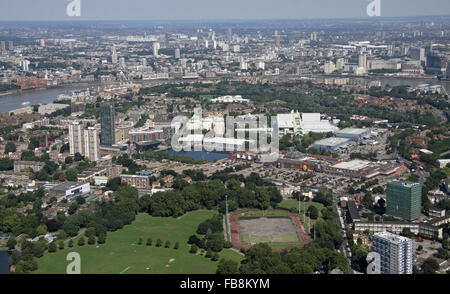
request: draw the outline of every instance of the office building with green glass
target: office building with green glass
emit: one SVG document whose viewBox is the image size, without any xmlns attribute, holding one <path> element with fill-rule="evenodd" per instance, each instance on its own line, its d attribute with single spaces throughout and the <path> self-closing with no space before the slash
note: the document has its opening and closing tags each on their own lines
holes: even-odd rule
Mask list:
<svg viewBox="0 0 450 294">
<path fill-rule="evenodd" d="M 386 214 L 401 218 L 409 221 L 414 220 L 419 218 L 421 210 L 421 202 L 422 186 L 418 183 L 414 183 L 406 181 L 394 181 L 387 184 Z"/>
<path fill-rule="evenodd" d="M 112 102 L 106 102 L 101 105 L 100 110 L 101 135 L 100 142 L 102 146 L 112 146 L 115 142 L 115 130 L 114 119 L 115 121 L 114 103 Z"/>
</svg>

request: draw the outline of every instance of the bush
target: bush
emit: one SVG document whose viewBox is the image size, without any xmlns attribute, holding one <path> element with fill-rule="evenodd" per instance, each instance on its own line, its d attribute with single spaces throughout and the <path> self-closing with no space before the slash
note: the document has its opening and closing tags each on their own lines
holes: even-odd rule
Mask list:
<svg viewBox="0 0 450 294">
<path fill-rule="evenodd" d="M 8 238 L 7 245 L 8 249 L 10 250 L 14 249 L 17 243 L 17 242 L 14 238 L 10 238 L 9 240 Z"/>
<path fill-rule="evenodd" d="M 215 252 L 212 257 L 211 260 L 214 261 L 218 261 L 219 259 L 219 254 L 216 252 Z"/>
<path fill-rule="evenodd" d="M 188 244 L 198 244 L 199 240 L 200 240 L 196 235 L 192 235 L 189 237 Z"/>
<path fill-rule="evenodd" d="M 103 233 L 99 235 L 98 238 L 98 244 L 105 244 L 106 242 L 106 234 Z"/>
<path fill-rule="evenodd" d="M 197 253 L 198 249 L 198 248 L 194 243 L 191 247 L 189 252 L 193 254 Z"/>
<path fill-rule="evenodd" d="M 319 215 L 319 211 L 318 210 L 315 206 L 312 205 L 308 207 L 307 212 L 311 213 L 310 214 L 310 218 L 313 219 L 317 219 Z"/>
<path fill-rule="evenodd" d="M 84 246 L 85 245 L 85 241 L 84 237 L 80 237 L 80 239 L 78 241 L 78 245 L 80 246 Z"/>
<path fill-rule="evenodd" d="M 71 248 L 74 246 L 73 241 L 71 238 L 68 243 L 68 247 Z"/>
<path fill-rule="evenodd" d="M 209 249 L 208 249 L 205 256 L 207 258 L 211 258 L 213 254 L 213 252 Z"/>
<path fill-rule="evenodd" d="M 91 235 L 88 239 L 88 244 L 90 245 L 94 245 L 96 242 L 96 237 L 95 239 L 94 235 Z"/>
<path fill-rule="evenodd" d="M 48 252 L 56 252 L 57 248 L 55 242 L 51 242 L 48 247 Z"/>
<path fill-rule="evenodd" d="M 225 241 L 223 247 L 226 248 L 231 248 L 233 246 L 232 242 L 228 241 Z"/>
</svg>

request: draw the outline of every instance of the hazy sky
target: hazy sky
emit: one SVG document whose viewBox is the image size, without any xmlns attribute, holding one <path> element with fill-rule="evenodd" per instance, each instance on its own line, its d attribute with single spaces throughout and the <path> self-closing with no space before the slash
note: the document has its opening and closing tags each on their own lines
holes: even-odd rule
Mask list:
<svg viewBox="0 0 450 294">
<path fill-rule="evenodd" d="M 288 18 L 293 19 L 316 18 L 356 18 L 367 17 L 366 8 L 371 0 L 81 0 L 81 17 L 68 17 L 66 13 L 66 7 L 73 0 L 0 0 L 0 21 L 19 20 L 150 20 L 195 20 L 218 19 L 279 19 Z M 381 0 L 381 16 L 389 17 L 402 16 L 440 15 L 450 15 L 450 0 Z"/>
</svg>

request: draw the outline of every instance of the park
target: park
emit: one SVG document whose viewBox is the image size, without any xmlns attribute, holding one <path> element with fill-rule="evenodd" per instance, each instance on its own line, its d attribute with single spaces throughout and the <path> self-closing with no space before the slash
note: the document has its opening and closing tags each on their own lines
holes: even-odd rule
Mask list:
<svg viewBox="0 0 450 294">
<path fill-rule="evenodd" d="M 177 218 L 165 217 L 153 217 L 144 213 L 138 214 L 134 222 L 117 231 L 109 233 L 105 244 L 86 245 L 63 249 L 53 253 L 48 252 L 41 258 L 37 259 L 38 267 L 36 273 L 45 274 L 64 274 L 69 263 L 66 259 L 68 252 L 79 252 L 81 259 L 81 274 L 88 274 L 212 274 L 216 272 L 217 263 L 199 253 L 195 254 L 189 253 L 190 246 L 187 242 L 189 237 L 195 233 L 198 225 L 213 216 L 216 212 L 208 210 L 196 210 Z M 238 262 L 244 257 L 230 249 L 223 249 L 219 254 L 220 258 L 231 259 Z M 162 246 L 156 247 L 157 238 L 162 240 Z M 149 237 L 153 240 L 151 247 L 146 243 Z M 164 246 L 166 241 L 170 242 L 169 249 Z M 178 249 L 174 249 L 175 243 L 179 243 Z M 139 239 L 142 239 L 142 244 L 139 244 Z"/>
</svg>

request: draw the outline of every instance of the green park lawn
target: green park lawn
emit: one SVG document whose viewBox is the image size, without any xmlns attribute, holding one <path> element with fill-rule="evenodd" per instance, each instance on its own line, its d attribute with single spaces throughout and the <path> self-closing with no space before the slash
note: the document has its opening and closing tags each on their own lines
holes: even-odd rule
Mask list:
<svg viewBox="0 0 450 294">
<path fill-rule="evenodd" d="M 44 256 L 38 259 L 38 270 L 34 273 L 49 274 L 62 274 L 66 272 L 66 267 L 70 261 L 66 261 L 66 257 L 69 252 L 78 252 L 81 257 L 81 274 L 117 274 L 121 273 L 132 274 L 214 274 L 218 263 L 202 256 L 189 253 L 190 245 L 186 243 L 190 235 L 195 234 L 198 224 L 214 215 L 214 211 L 201 210 L 188 213 L 178 218 L 171 218 L 153 217 L 147 214 L 139 214 L 134 222 L 115 232 L 108 233 L 106 244 L 77 246 L 52 253 L 46 252 Z M 239 262 L 244 257 L 228 249 L 223 249 L 220 253 L 220 258 L 231 259 Z M 160 248 L 155 246 L 157 238 L 163 240 L 163 244 Z M 153 241 L 152 246 L 145 246 L 149 236 Z M 165 240 L 170 240 L 170 248 L 164 248 Z M 172 246 L 179 241 L 179 249 L 175 250 Z M 139 238 L 143 239 L 143 245 L 137 245 Z"/>
</svg>

